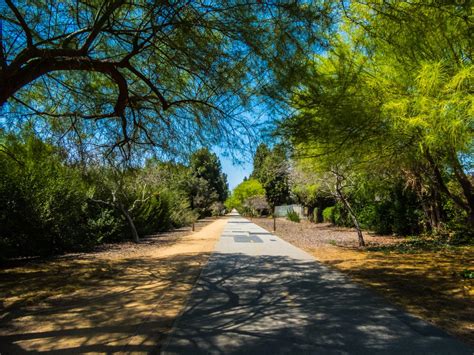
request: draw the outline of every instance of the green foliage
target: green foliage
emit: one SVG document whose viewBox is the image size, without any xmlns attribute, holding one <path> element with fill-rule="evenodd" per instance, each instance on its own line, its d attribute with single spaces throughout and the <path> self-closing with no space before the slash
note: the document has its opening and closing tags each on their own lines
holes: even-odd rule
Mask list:
<svg viewBox="0 0 474 355">
<path fill-rule="evenodd" d="M 63 151 L 27 133 L 24 140 L 5 135 L 1 137 L 0 154 L 0 167 L 3 173 L 0 178 L 0 200 L 3 207 L 0 212 L 0 257 L 49 255 L 70 251 L 86 250 L 100 243 L 130 240 L 131 228 L 122 210 L 128 211 L 140 236 L 161 231 L 191 223 L 197 216 L 190 208 L 187 192 L 179 181 L 188 174 L 188 168 L 162 163 L 149 163 L 142 169 L 120 168 L 102 165 L 86 166 L 76 166 L 69 164 Z"/>
<path fill-rule="evenodd" d="M 190 170 L 194 177 L 208 181 L 209 189 L 217 194 L 217 201 L 224 202 L 228 196 L 227 176 L 222 171 L 220 162 L 216 154 L 211 152 L 206 148 L 202 148 L 192 154 L 190 160 Z"/>
<path fill-rule="evenodd" d="M 271 153 L 271 151 L 266 144 L 262 143 L 257 148 L 255 154 L 253 158 L 253 170 L 250 176 L 250 178 L 256 179 L 257 180 L 261 182 L 265 180 L 264 171 L 263 172 L 264 168 L 265 161 L 267 158 Z"/>
<path fill-rule="evenodd" d="M 223 203 L 221 202 L 214 202 L 211 206 L 211 215 L 214 217 L 222 216 L 225 211 L 225 207 Z"/>
<path fill-rule="evenodd" d="M 342 192 L 363 226 L 381 233 L 410 234 L 431 233 L 435 235 L 449 234 L 459 236 L 460 240 L 470 239 L 461 226 L 474 227 L 474 183 L 472 179 L 474 139 L 472 127 L 474 69 L 472 62 L 472 36 L 467 19 L 471 10 L 468 3 L 462 5 L 438 3 L 428 6 L 422 1 L 405 2 L 395 1 L 370 1 L 342 4 L 340 34 L 333 36 L 330 50 L 316 57 L 306 69 L 306 77 L 295 85 L 295 92 L 290 101 L 295 114 L 280 123 L 278 132 L 292 143 L 298 166 L 302 165 L 321 181 L 317 189 L 329 191 L 335 196 Z M 331 212 L 326 211 L 325 219 L 337 225 L 348 225 L 345 211 L 336 207 Z M 307 199 L 306 186 L 313 184 L 312 179 L 299 179 L 293 189 L 301 201 Z M 335 173 L 344 175 L 344 184 L 338 192 L 332 178 Z"/>
<path fill-rule="evenodd" d="M 328 207 L 323 210 L 323 218 L 324 222 L 331 223 L 335 225 L 349 227 L 353 226 L 348 215 L 343 206 L 338 202 L 335 206 Z"/>
<path fill-rule="evenodd" d="M 299 64 L 320 45 L 324 34 L 330 23 L 330 8 L 323 1 L 301 2 L 290 1 L 261 3 L 233 0 L 208 2 L 194 1 L 79 1 L 69 2 L 38 0 L 18 0 L 2 7 L 2 49 L 2 61 L 9 65 L 0 65 L 0 106 L 10 99 L 6 107 L 14 113 L 27 111 L 31 115 L 37 109 L 53 115 L 35 115 L 34 119 L 43 132 L 47 129 L 99 145 L 121 147 L 128 144 L 145 145 L 175 156 L 207 143 L 224 143 L 237 148 L 247 141 L 245 135 L 254 126 L 236 115 L 236 107 L 254 107 L 254 96 L 264 91 L 282 95 L 286 86 L 295 79 L 296 72 L 287 63 Z M 262 80 L 262 75 L 272 80 Z"/>
<path fill-rule="evenodd" d="M 299 223 L 300 222 L 300 218 L 297 212 L 295 212 L 292 208 L 291 210 L 287 212 L 287 219 L 293 222 Z"/>
<path fill-rule="evenodd" d="M 328 207 L 323 210 L 323 218 L 324 222 L 331 223 L 335 223 L 334 221 L 333 214 L 335 207 L 333 206 L 329 207 Z"/>
<path fill-rule="evenodd" d="M 474 270 L 469 270 L 465 269 L 467 270 L 463 270 L 460 274 L 462 278 L 467 279 L 474 279 Z"/>
<path fill-rule="evenodd" d="M 251 177 L 259 181 L 265 190 L 266 199 L 271 208 L 289 202 L 290 198 L 289 173 L 289 169 L 286 150 L 284 146 L 280 144 L 275 146 L 273 149 L 269 149 L 266 145 L 262 144 L 257 148 L 254 158 L 254 169 L 251 175 Z"/>
<path fill-rule="evenodd" d="M 191 154 L 190 162 L 189 173 L 183 182 L 187 191 L 191 207 L 198 213 L 199 217 L 209 216 L 213 214 L 213 206 L 217 203 L 222 203 L 227 199 L 228 191 L 227 176 L 222 171 L 220 162 L 216 154 L 212 153 L 207 148 L 203 148 Z"/>
<path fill-rule="evenodd" d="M 121 223 L 114 220 L 112 213 L 98 210 L 87 199 L 88 187 L 82 179 L 78 170 L 64 165 L 60 151 L 30 135 L 23 144 L 11 137 L 4 138 L 0 155 L 0 164 L 3 172 L 0 182 L 0 198 L 4 207 L 0 216 L 0 239 L 2 256 L 11 256 L 20 253 L 24 255 L 44 255 L 61 252 L 65 250 L 77 250 L 91 247 L 108 235 L 105 226 L 112 226 L 109 230 L 113 230 Z"/>
<path fill-rule="evenodd" d="M 249 179 L 239 184 L 233 191 L 229 198 L 225 202 L 225 207 L 229 210 L 236 209 L 240 212 L 244 211 L 245 203 L 249 198 L 257 196 L 265 196 L 265 191 L 262 185 L 258 180 L 254 179 Z"/>
<path fill-rule="evenodd" d="M 423 212 L 419 202 L 415 193 L 409 189 L 404 188 L 400 181 L 394 181 L 386 180 L 386 185 L 383 191 L 379 191 L 380 187 L 368 185 L 369 181 L 366 181 L 365 189 L 359 189 L 354 197 L 354 208 L 356 209 L 360 222 L 363 227 L 374 231 L 381 234 L 413 235 L 422 232 L 422 216 Z M 379 194 L 377 199 L 375 194 Z M 383 196 L 379 195 L 383 192 Z"/>
</svg>

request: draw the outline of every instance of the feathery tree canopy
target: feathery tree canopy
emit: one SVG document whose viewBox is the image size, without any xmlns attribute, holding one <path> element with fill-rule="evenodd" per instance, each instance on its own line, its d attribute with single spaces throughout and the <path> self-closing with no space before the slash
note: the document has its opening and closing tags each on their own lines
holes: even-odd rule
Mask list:
<svg viewBox="0 0 474 355">
<path fill-rule="evenodd" d="M 330 24 L 329 6 L 322 1 L 306 2 L 280 1 L 158 1 L 90 0 L 84 1 L 6 0 L 0 16 L 3 28 L 0 44 L 0 103 L 7 112 L 44 118 L 47 127 L 82 142 L 89 140 L 102 146 L 126 147 L 151 143 L 161 150 L 177 153 L 193 144 L 218 142 L 230 135 L 229 144 L 240 144 L 238 131 L 246 128 L 239 114 L 244 106 L 252 101 L 262 87 L 270 88 L 273 84 L 285 82 L 291 72 L 290 67 L 297 67 L 307 53 L 324 44 L 323 34 Z M 14 114 L 11 123 L 17 124 L 20 118 Z"/>
<path fill-rule="evenodd" d="M 457 3 L 428 3 L 424 1 L 374 1 L 341 2 L 342 22 L 339 35 L 333 37 L 331 51 L 314 59 L 308 70 L 307 79 L 300 83 L 290 102 L 295 114 L 280 125 L 280 132 L 293 142 L 297 158 L 312 158 L 311 167 L 322 172 L 342 171 L 371 178 L 375 176 L 389 178 L 400 175 L 405 181 L 406 185 L 416 191 L 432 227 L 437 229 L 447 212 L 442 209 L 444 198 L 452 202 L 469 223 L 474 224 L 474 186 L 472 158 L 474 151 L 474 94 L 473 35 L 474 21 L 469 1 Z"/>
</svg>

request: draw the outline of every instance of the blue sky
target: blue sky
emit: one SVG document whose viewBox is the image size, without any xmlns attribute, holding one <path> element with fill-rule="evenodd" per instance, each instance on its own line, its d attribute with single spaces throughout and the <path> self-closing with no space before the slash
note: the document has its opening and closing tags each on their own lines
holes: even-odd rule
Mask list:
<svg viewBox="0 0 474 355">
<path fill-rule="evenodd" d="M 239 163 L 234 164 L 231 157 L 227 157 L 222 155 L 223 154 L 218 154 L 221 162 L 223 173 L 227 174 L 229 186 L 230 190 L 233 190 L 239 183 L 243 181 L 244 177 L 248 177 L 252 171 L 252 163 L 248 157 L 245 162 Z"/>
</svg>

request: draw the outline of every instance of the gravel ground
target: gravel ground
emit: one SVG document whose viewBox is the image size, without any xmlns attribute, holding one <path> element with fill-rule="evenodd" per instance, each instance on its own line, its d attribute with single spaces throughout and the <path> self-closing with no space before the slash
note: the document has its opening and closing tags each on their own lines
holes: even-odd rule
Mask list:
<svg viewBox="0 0 474 355">
<path fill-rule="evenodd" d="M 300 223 L 293 222 L 283 218 L 278 218 L 276 222 L 276 230 L 275 234 L 289 242 L 301 248 L 312 248 L 327 245 L 334 245 L 352 248 L 356 248 L 358 245 L 357 232 L 352 228 L 335 227 L 328 223 L 315 224 L 303 219 Z M 367 246 L 378 246 L 396 243 L 402 241 L 403 238 L 391 236 L 382 236 L 364 232 L 364 236 Z M 273 231 L 273 219 L 269 218 L 253 218 L 252 222 L 269 231 Z"/>
<path fill-rule="evenodd" d="M 104 257 L 112 257 L 116 259 L 120 258 L 135 257 L 147 252 L 151 248 L 171 246 L 179 241 L 183 237 L 190 235 L 192 232 L 192 226 L 185 226 L 185 227 L 141 237 L 139 243 L 135 243 L 131 241 L 127 241 L 115 243 L 107 243 L 98 245 L 92 250 L 81 252 L 74 252 L 48 257 L 23 257 L 5 260 L 1 260 L 0 269 L 8 267 L 15 267 L 31 265 L 52 261 L 82 260 L 93 259 Z M 216 218 L 205 218 L 195 222 L 195 233 L 217 220 Z"/>
<path fill-rule="evenodd" d="M 143 238 L 139 243 L 125 243 L 105 245 L 90 253 L 67 254 L 59 257 L 39 260 L 15 260 L 16 264 L 0 268 L 0 354 L 11 354 L 31 352 L 74 353 L 158 353 L 159 347 L 171 328 L 174 321 L 183 308 L 190 292 L 203 267 L 206 263 L 226 223 L 226 219 L 211 219 L 198 222 L 194 233 L 187 228 Z"/>
</svg>

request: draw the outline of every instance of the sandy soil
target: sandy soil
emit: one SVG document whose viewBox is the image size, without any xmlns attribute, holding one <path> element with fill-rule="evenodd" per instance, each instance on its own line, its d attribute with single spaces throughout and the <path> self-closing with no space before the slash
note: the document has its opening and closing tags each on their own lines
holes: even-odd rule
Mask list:
<svg viewBox="0 0 474 355">
<path fill-rule="evenodd" d="M 181 231 L 150 237 L 138 244 L 126 244 L 102 247 L 100 251 L 87 254 L 72 254 L 50 260 L 0 269 L 0 353 L 8 354 L 29 351 L 47 351 L 60 354 L 84 352 L 105 353 L 144 353 L 157 352 L 161 343 L 185 304 L 188 295 L 214 247 L 226 223 L 226 218 L 201 223 L 196 232 Z"/>
<path fill-rule="evenodd" d="M 444 329 L 448 332 L 473 345 L 474 345 L 474 287 L 473 280 L 463 279 L 459 274 L 464 270 L 474 268 L 474 247 L 460 247 L 435 251 L 422 251 L 414 253 L 402 253 L 398 251 L 383 252 L 358 249 L 356 232 L 348 228 L 339 228 L 324 224 L 315 224 L 305 221 L 298 223 L 278 218 L 276 234 L 291 243 L 309 252 L 317 259 L 347 274 L 355 281 L 370 287 L 393 303 L 422 318 Z M 371 235 L 365 234 L 366 241 L 369 246 L 378 246 L 397 243 L 405 238 Z M 273 226 L 272 219 L 253 219 L 253 222 L 272 232 Z"/>
<path fill-rule="evenodd" d="M 356 231 L 352 228 L 335 227 L 328 223 L 315 224 L 303 219 L 300 223 L 292 222 L 284 218 L 277 218 L 276 223 L 276 234 L 284 236 L 287 241 L 297 243 L 298 247 L 302 248 L 306 246 L 311 247 L 327 245 L 335 245 L 349 247 L 358 247 L 358 240 Z M 365 232 L 364 236 L 367 246 L 377 246 L 393 244 L 404 239 L 392 236 L 383 236 Z M 273 219 L 269 218 L 253 218 L 252 222 L 270 231 L 273 231 Z"/>
</svg>

